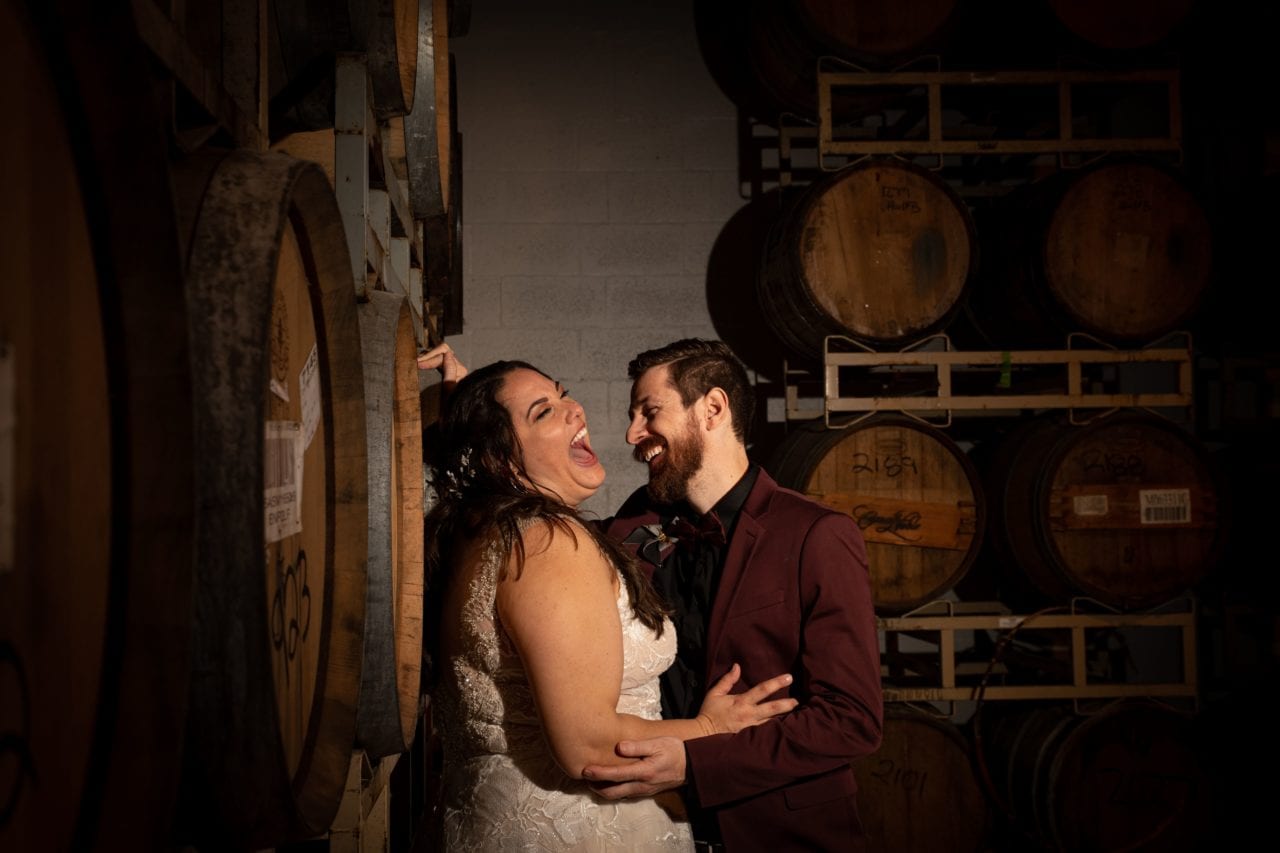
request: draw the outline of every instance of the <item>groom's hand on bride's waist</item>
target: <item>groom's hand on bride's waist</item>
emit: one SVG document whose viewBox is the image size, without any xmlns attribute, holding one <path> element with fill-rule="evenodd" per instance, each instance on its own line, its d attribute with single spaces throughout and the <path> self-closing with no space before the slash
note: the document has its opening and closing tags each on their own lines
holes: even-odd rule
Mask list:
<svg viewBox="0 0 1280 853">
<path fill-rule="evenodd" d="M 626 764 L 608 766 L 592 765 L 583 769 L 583 776 L 602 797 L 612 800 L 652 796 L 660 792 L 677 788 L 684 784 L 686 772 L 686 755 L 683 741 L 670 737 L 620 742 L 615 749 L 619 757 L 639 759 Z"/>
</svg>

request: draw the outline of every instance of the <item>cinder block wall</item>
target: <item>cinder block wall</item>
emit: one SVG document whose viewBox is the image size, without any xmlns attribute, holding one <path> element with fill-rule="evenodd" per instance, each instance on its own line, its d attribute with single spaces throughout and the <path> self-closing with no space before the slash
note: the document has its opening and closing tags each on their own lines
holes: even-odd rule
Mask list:
<svg viewBox="0 0 1280 853">
<path fill-rule="evenodd" d="M 470 33 L 451 44 L 456 60 L 459 123 L 463 136 L 464 333 L 448 340 L 470 367 L 507 357 L 528 360 L 561 381 L 586 408 L 593 446 L 608 471 L 606 486 L 583 508 L 601 517 L 609 516 L 646 477 L 624 440 L 630 384 L 625 367 L 635 353 L 685 336 L 718 337 L 707 306 L 706 272 L 711 248 L 727 220 L 744 204 L 738 192 L 734 107 L 713 82 L 700 55 L 689 0 L 474 0 Z M 743 291 L 754 306 L 754 290 Z"/>
</svg>

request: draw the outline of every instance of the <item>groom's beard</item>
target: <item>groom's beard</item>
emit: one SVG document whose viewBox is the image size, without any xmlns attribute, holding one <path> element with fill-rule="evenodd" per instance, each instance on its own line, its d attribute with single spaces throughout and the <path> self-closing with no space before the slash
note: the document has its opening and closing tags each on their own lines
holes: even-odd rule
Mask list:
<svg viewBox="0 0 1280 853">
<path fill-rule="evenodd" d="M 664 504 L 672 504 L 686 498 L 689 481 L 702 468 L 704 452 L 702 437 L 697 428 L 695 415 L 690 412 L 684 433 L 666 440 L 666 449 L 656 461 L 658 465 L 650 468 L 650 477 L 647 492 L 654 501 Z"/>
</svg>

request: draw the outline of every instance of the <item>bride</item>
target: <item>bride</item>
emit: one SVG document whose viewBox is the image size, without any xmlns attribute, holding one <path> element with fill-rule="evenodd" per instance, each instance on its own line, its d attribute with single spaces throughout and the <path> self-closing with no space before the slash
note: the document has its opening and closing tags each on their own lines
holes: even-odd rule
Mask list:
<svg viewBox="0 0 1280 853">
<path fill-rule="evenodd" d="M 678 797 L 609 802 L 594 795 L 580 773 L 587 765 L 628 763 L 613 752 L 618 741 L 665 736 L 688 739 L 760 724 L 795 707 L 795 699 L 764 700 L 791 680 L 781 675 L 735 696 L 728 694 L 738 676 L 737 666 L 710 691 L 696 719 L 660 720 L 659 675 L 674 661 L 676 634 L 655 594 L 629 555 L 580 518 L 575 508 L 602 485 L 606 473 L 591 448 L 584 411 L 559 384 L 528 363 L 496 362 L 464 377 L 450 396 L 430 455 L 433 484 L 440 499 L 427 518 L 428 626 L 433 718 L 443 744 L 442 838 L 445 850 L 546 850 L 550 851 L 693 850 L 692 838 Z"/>
</svg>

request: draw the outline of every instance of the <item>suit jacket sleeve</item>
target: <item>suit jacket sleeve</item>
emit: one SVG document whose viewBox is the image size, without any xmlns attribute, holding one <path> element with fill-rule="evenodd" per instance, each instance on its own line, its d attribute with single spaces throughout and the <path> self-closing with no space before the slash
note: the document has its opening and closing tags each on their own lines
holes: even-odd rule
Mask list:
<svg viewBox="0 0 1280 853">
<path fill-rule="evenodd" d="M 860 531 L 848 516 L 832 513 L 819 516 L 803 537 L 797 567 L 801 620 L 797 664 L 791 693 L 801 704 L 788 715 L 730 735 L 718 735 L 687 741 L 689 780 L 700 805 L 711 807 L 754 796 L 797 781 L 847 767 L 851 761 L 874 752 L 879 747 L 883 712 L 879 648 L 865 547 Z"/>
</svg>

